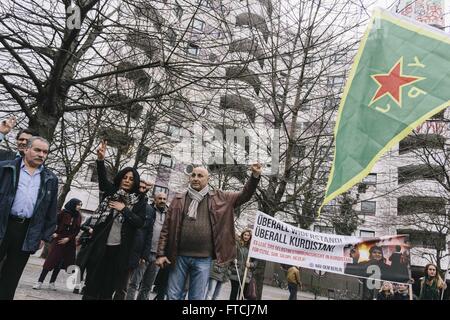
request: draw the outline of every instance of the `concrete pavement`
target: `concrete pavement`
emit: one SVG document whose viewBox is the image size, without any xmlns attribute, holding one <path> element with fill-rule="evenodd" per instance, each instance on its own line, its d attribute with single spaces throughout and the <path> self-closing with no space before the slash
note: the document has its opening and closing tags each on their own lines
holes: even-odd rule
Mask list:
<svg viewBox="0 0 450 320">
<path fill-rule="evenodd" d="M 81 300 L 81 295 L 73 293 L 71 289 L 69 289 L 66 283 L 68 281 L 70 286 L 69 274 L 64 271 L 61 271 L 56 282 L 56 291 L 50 290 L 48 288 L 48 282 L 51 275 L 51 271 L 46 277 L 42 290 L 32 290 L 32 286 L 36 283 L 41 271 L 44 260 L 38 257 L 38 253 L 30 257 L 16 291 L 15 300 Z M 289 295 L 289 291 L 265 285 L 263 291 L 262 300 L 287 300 Z M 219 298 L 221 300 L 228 300 L 231 288 L 231 287 L 228 281 L 222 288 Z M 314 294 L 307 292 L 298 292 L 298 300 L 314 300 Z M 153 299 L 154 294 L 151 294 L 150 299 Z M 327 298 L 321 297 L 317 297 L 322 300 Z"/>
</svg>

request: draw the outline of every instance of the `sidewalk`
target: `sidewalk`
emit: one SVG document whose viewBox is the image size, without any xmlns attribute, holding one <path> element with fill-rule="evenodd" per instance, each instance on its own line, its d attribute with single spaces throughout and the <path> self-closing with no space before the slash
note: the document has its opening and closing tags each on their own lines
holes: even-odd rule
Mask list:
<svg viewBox="0 0 450 320">
<path fill-rule="evenodd" d="M 30 257 L 16 291 L 15 300 L 81 300 L 81 295 L 73 293 L 66 284 L 67 279 L 70 282 L 69 276 L 63 269 L 60 273 L 57 279 L 56 284 L 57 291 L 48 290 L 48 282 L 51 275 L 51 271 L 48 275 L 41 290 L 35 290 L 31 288 L 36 282 L 42 270 L 44 259 L 39 258 L 37 254 Z M 265 285 L 263 291 L 262 300 L 287 300 L 289 295 L 289 291 Z M 220 300 L 228 300 L 231 289 L 229 282 L 222 287 L 219 297 Z M 298 300 L 314 300 L 314 294 L 307 292 L 298 292 Z M 326 300 L 326 297 L 317 297 L 321 300 Z M 152 292 L 150 299 L 154 299 L 154 295 Z"/>
</svg>

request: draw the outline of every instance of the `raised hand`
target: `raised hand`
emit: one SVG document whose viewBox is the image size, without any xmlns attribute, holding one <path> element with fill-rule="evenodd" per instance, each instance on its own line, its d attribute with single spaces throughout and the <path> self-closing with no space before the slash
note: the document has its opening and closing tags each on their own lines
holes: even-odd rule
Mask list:
<svg viewBox="0 0 450 320">
<path fill-rule="evenodd" d="M 252 164 L 250 168 L 254 177 L 256 178 L 260 176 L 262 172 L 262 165 L 259 163 L 255 163 L 253 164 Z"/>
<path fill-rule="evenodd" d="M 97 159 L 102 161 L 103 159 L 104 161 L 105 157 L 107 146 L 107 142 L 106 140 L 102 140 L 100 144 L 98 149 L 97 150 Z"/>
<path fill-rule="evenodd" d="M 16 118 L 13 116 L 12 116 L 7 119 L 0 122 L 0 133 L 3 133 L 4 135 L 8 134 L 15 125 L 16 123 Z"/>
</svg>

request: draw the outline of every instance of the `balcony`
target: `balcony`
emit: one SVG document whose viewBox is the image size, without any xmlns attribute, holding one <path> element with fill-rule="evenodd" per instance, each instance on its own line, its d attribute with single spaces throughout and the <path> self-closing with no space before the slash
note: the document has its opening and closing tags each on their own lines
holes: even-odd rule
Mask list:
<svg viewBox="0 0 450 320">
<path fill-rule="evenodd" d="M 425 164 L 418 165 L 411 165 L 400 167 L 398 169 L 398 184 L 403 184 L 419 180 L 428 180 L 443 181 L 445 178 L 441 167 L 437 166 L 432 166 Z"/>
<path fill-rule="evenodd" d="M 253 39 L 240 39 L 238 40 L 232 41 L 229 46 L 229 51 L 230 53 L 237 52 L 241 52 L 248 53 L 255 57 L 258 61 L 261 68 L 263 68 L 264 64 L 264 60 L 266 57 L 263 50 L 260 48 L 257 41 Z"/>
<path fill-rule="evenodd" d="M 137 15 L 147 19 L 150 20 L 157 30 L 160 32 L 162 31 L 162 27 L 165 23 L 165 20 L 158 11 L 158 10 L 148 3 L 144 2 L 139 5 L 136 5 L 135 12 Z"/>
<path fill-rule="evenodd" d="M 397 211 L 398 215 L 427 214 L 440 215 L 445 215 L 446 211 L 446 200 L 440 197 L 422 196 L 403 196 L 398 198 Z"/>
<path fill-rule="evenodd" d="M 127 34 L 126 42 L 132 47 L 135 47 L 140 49 L 144 51 L 148 58 L 151 60 L 156 56 L 159 54 L 159 49 L 157 45 L 156 44 L 155 39 L 144 33 L 134 31 Z"/>
<path fill-rule="evenodd" d="M 100 128 L 99 133 L 99 137 L 104 140 L 107 140 L 109 146 L 116 148 L 120 151 L 124 153 L 128 152 L 129 149 L 132 145 L 135 139 L 131 137 L 124 133 L 119 130 L 112 128 Z"/>
<path fill-rule="evenodd" d="M 131 80 L 138 86 L 147 91 L 151 81 L 151 77 L 144 71 L 141 69 L 139 69 L 140 66 L 134 63 L 123 61 L 117 66 L 117 70 L 119 71 L 125 71 L 120 74 L 124 76 L 124 77 L 130 80 Z M 130 71 L 126 71 L 123 70 L 132 70 Z"/>
<path fill-rule="evenodd" d="M 227 80 L 230 79 L 234 79 L 245 82 L 252 86 L 256 94 L 258 95 L 261 87 L 261 82 L 258 76 L 253 72 L 246 67 L 232 66 L 234 67 L 230 67 L 226 68 L 226 76 Z"/>
<path fill-rule="evenodd" d="M 245 12 L 236 16 L 236 26 L 249 26 L 250 28 L 254 28 L 260 31 L 263 36 L 263 38 L 267 44 L 269 34 L 269 30 L 266 23 L 265 19 L 261 16 L 257 14 L 246 12 Z"/>
<path fill-rule="evenodd" d="M 231 109 L 236 110 L 242 112 L 247 115 L 248 118 L 253 122 L 255 121 L 256 115 L 256 109 L 254 105 L 250 100 L 251 99 L 246 98 L 236 95 L 229 94 L 229 95 L 222 96 L 220 99 L 220 107 L 224 109 Z"/>
<path fill-rule="evenodd" d="M 272 17 L 273 10 L 273 6 L 271 0 L 257 0 L 261 3 L 260 4 L 266 7 L 266 10 L 269 17 Z"/>
<path fill-rule="evenodd" d="M 127 114 L 129 113 L 131 118 L 135 120 L 137 120 L 140 116 L 142 114 L 143 106 L 137 103 L 130 103 L 128 97 L 124 95 L 120 94 L 111 94 L 108 98 L 107 104 L 120 104 L 122 105 L 111 107 L 111 109 L 118 111 L 122 113 Z"/>
</svg>

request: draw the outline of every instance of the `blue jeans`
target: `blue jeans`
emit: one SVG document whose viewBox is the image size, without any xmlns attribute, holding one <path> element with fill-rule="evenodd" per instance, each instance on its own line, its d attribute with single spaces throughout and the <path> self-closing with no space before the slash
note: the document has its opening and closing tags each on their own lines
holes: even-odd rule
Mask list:
<svg viewBox="0 0 450 320">
<path fill-rule="evenodd" d="M 148 267 L 148 262 L 144 263 L 146 264 L 139 264 L 136 268 L 132 270 L 128 287 L 127 293 L 126 300 L 135 300 L 136 298 L 136 293 L 139 289 L 142 281 L 143 276 L 145 272 Z"/>
<path fill-rule="evenodd" d="M 137 300 L 148 300 L 151 289 L 159 269 L 155 264 L 156 260 L 156 254 L 151 252 L 150 260 L 144 264 L 139 264 L 137 268 L 133 270 L 130 280 L 127 296 L 126 300 L 135 300 L 136 293 L 138 290 Z"/>
<path fill-rule="evenodd" d="M 205 297 L 205 291 L 207 287 L 210 273 L 211 257 L 202 258 L 182 256 L 178 256 L 175 266 L 170 270 L 167 291 L 168 300 L 183 300 L 185 293 L 186 282 L 189 281 L 188 290 L 188 300 L 203 300 Z"/>
<path fill-rule="evenodd" d="M 298 285 L 294 283 L 288 283 L 288 288 L 290 293 L 289 300 L 297 300 Z"/>
<path fill-rule="evenodd" d="M 220 293 L 221 289 L 223 283 L 218 281 L 218 280 L 211 278 L 209 280 L 208 286 L 208 290 L 206 295 L 205 300 L 217 300 Z"/>
</svg>

